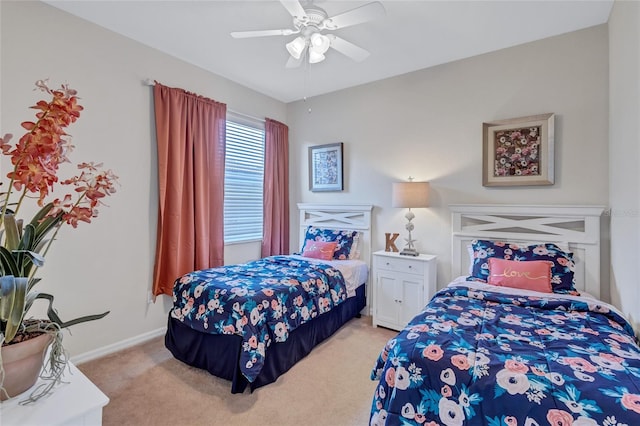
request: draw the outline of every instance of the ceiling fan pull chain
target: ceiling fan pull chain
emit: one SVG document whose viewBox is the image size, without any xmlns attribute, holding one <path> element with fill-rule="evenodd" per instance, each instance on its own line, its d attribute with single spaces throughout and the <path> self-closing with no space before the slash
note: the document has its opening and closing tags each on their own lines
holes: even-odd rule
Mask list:
<svg viewBox="0 0 640 426">
<path fill-rule="evenodd" d="M 310 74 L 310 63 L 307 59 L 305 62 L 305 67 L 303 81 L 303 101 L 307 106 L 307 97 L 306 95 L 308 87 L 308 83 Z M 311 114 L 312 110 L 310 106 L 308 106 L 307 111 L 308 114 Z"/>
</svg>

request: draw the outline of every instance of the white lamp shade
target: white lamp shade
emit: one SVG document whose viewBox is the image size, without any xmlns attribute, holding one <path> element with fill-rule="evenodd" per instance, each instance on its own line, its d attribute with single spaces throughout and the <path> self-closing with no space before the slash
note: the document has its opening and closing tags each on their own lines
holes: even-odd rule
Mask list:
<svg viewBox="0 0 640 426">
<path fill-rule="evenodd" d="M 299 59 L 306 46 L 306 41 L 304 37 L 300 36 L 285 45 L 288 51 L 294 59 Z"/>
<path fill-rule="evenodd" d="M 309 51 L 309 63 L 313 64 L 316 63 L 322 62 L 325 58 L 324 54 L 316 52 L 316 51 L 310 48 Z"/>
<path fill-rule="evenodd" d="M 330 45 L 330 41 L 328 37 L 319 33 L 313 33 L 310 37 L 310 49 L 320 54 L 324 54 L 329 49 Z"/>
<path fill-rule="evenodd" d="M 403 208 L 423 208 L 428 206 L 429 182 L 394 182 L 392 189 L 392 207 Z"/>
</svg>

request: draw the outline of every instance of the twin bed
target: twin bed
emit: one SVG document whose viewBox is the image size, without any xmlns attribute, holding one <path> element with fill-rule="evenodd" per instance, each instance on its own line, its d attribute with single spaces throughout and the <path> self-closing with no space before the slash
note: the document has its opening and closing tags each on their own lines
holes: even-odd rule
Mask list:
<svg viewBox="0 0 640 426">
<path fill-rule="evenodd" d="M 615 308 L 601 300 L 601 258 L 601 206 L 524 206 L 452 205 L 452 282 L 436 294 L 407 326 L 386 344 L 375 361 L 370 378 L 376 381 L 370 416 L 370 425 L 593 426 L 640 425 L 640 351 L 631 326 Z M 336 206 L 299 204 L 301 247 L 311 247 L 307 240 L 320 242 L 314 249 L 340 254 L 339 259 L 318 260 L 307 255 L 277 256 L 250 263 L 246 269 L 233 266 L 187 274 L 177 281 L 165 344 L 177 359 L 231 381 L 233 394 L 271 383 L 348 321 L 357 316 L 366 305 L 366 285 L 371 255 L 371 206 Z M 334 241 L 336 235 L 349 238 L 357 235 L 357 248 Z M 300 293 L 301 285 L 310 296 Z"/>
<path fill-rule="evenodd" d="M 453 230 L 453 282 L 438 292 L 418 315 L 383 348 L 370 377 L 377 382 L 371 409 L 370 425 L 485 425 L 494 426 L 575 425 L 640 425 L 640 352 L 631 327 L 620 312 L 600 300 L 600 221 L 603 207 L 484 206 L 451 205 Z"/>
<path fill-rule="evenodd" d="M 366 307 L 366 290 L 371 254 L 371 205 L 338 206 L 334 205 L 298 204 L 300 215 L 300 245 L 303 249 L 299 255 L 273 256 L 240 265 L 233 265 L 189 273 L 178 279 L 174 288 L 174 305 L 169 315 L 165 344 L 176 358 L 192 366 L 206 370 L 214 375 L 231 381 L 231 393 L 242 393 L 248 386 L 252 390 L 273 382 L 320 343 L 361 312 Z"/>
</svg>

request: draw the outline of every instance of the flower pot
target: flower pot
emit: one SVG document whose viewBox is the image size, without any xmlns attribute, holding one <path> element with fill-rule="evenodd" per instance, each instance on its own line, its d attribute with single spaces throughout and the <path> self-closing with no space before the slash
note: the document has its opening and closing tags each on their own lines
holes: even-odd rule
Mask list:
<svg viewBox="0 0 640 426">
<path fill-rule="evenodd" d="M 4 371 L 4 381 L 2 384 L 6 393 L 0 391 L 0 401 L 6 400 L 10 397 L 14 397 L 26 391 L 36 383 L 43 365 L 43 361 L 47 348 L 53 339 L 52 334 L 44 333 L 36 337 L 14 344 L 2 346 L 1 350 L 2 364 Z"/>
</svg>

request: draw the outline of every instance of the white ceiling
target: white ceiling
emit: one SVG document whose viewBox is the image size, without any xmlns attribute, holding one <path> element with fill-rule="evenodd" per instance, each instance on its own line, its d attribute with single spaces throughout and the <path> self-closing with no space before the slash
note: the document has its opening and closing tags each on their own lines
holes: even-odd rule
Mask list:
<svg viewBox="0 0 640 426">
<path fill-rule="evenodd" d="M 369 51 L 371 55 L 360 64 L 331 49 L 323 62 L 294 69 L 284 68 L 288 58 L 285 44 L 296 36 L 278 36 L 243 39 L 234 39 L 228 34 L 233 31 L 292 28 L 292 18 L 279 1 L 185 1 L 47 0 L 49 4 L 274 98 L 284 102 L 290 102 L 496 50 L 600 24 L 606 23 L 614 0 L 586 0 L 434 1 L 422 0 L 406 1 L 392 0 L 382 1 L 387 13 L 383 18 L 335 31 L 337 35 Z M 314 4 L 323 7 L 331 17 L 362 5 L 368 1 L 315 0 Z"/>
</svg>

